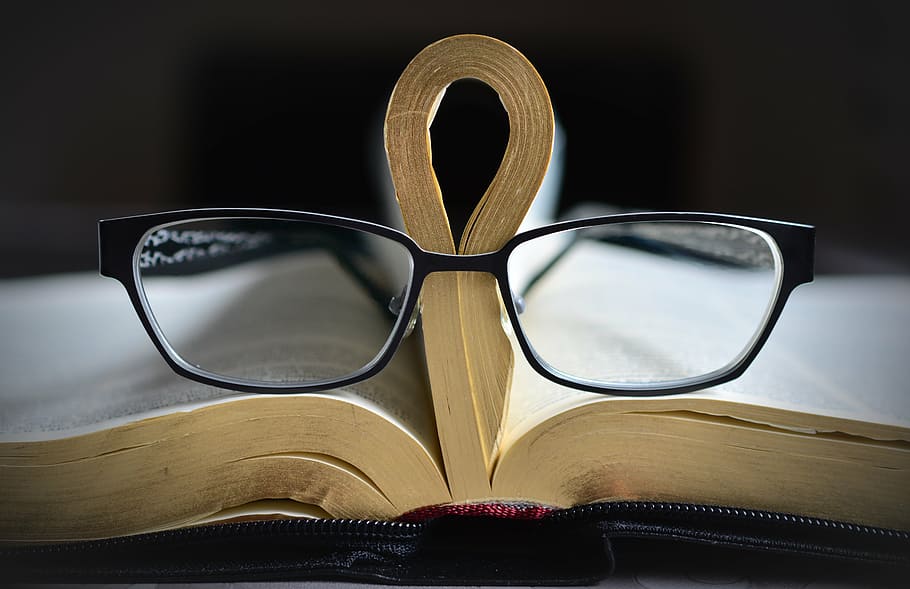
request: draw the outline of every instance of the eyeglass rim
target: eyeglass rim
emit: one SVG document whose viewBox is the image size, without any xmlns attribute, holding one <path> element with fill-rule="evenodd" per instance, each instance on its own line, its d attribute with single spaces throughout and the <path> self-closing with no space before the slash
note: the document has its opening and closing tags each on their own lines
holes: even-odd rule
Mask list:
<svg viewBox="0 0 910 589">
<path fill-rule="evenodd" d="M 645 222 L 697 222 L 737 226 L 759 231 L 768 235 L 777 247 L 782 264 L 776 297 L 768 310 L 763 324 L 743 351 L 731 362 L 706 374 L 656 383 L 603 383 L 565 374 L 548 363 L 537 354 L 521 326 L 518 311 L 511 296 L 503 289 L 501 294 L 518 343 L 527 361 L 537 373 L 558 384 L 587 392 L 627 396 L 661 396 L 693 392 L 734 380 L 745 372 L 757 356 L 773 330 L 793 290 L 801 284 L 812 282 L 814 275 L 814 254 L 815 232 L 814 226 L 790 222 L 716 213 L 672 212 L 644 212 L 608 215 L 561 222 L 529 230 L 516 235 L 501 251 L 507 256 L 516 248 L 529 240 L 559 232 L 599 225 Z M 505 272 L 503 278 L 507 282 L 509 277 Z"/>
<path fill-rule="evenodd" d="M 416 307 L 424 280 L 431 273 L 448 270 L 484 271 L 494 275 L 517 341 L 527 361 L 536 372 L 555 383 L 588 392 L 628 396 L 658 396 L 691 392 L 724 383 L 739 377 L 753 361 L 769 336 L 794 288 L 814 278 L 814 227 L 796 223 L 714 213 L 668 212 L 623 213 L 560 222 L 522 232 L 511 238 L 499 251 L 468 256 L 444 254 L 423 250 L 411 237 L 395 229 L 372 222 L 325 214 L 290 210 L 257 208 L 203 208 L 146 214 L 98 221 L 100 274 L 118 280 L 125 288 L 133 306 L 153 344 L 173 371 L 196 382 L 247 393 L 281 394 L 312 393 L 349 386 L 375 376 L 389 364 L 406 334 L 408 322 Z M 405 247 L 411 260 L 411 273 L 401 311 L 383 348 L 368 365 L 347 376 L 308 383 L 266 383 L 235 378 L 213 373 L 192 365 L 173 349 L 157 327 L 139 285 L 137 258 L 146 235 L 159 227 L 182 221 L 240 218 L 305 221 L 358 230 L 390 239 Z M 521 326 L 508 277 L 508 258 L 517 247 L 532 239 L 565 231 L 593 226 L 646 221 L 700 222 L 741 226 L 766 233 L 778 248 L 782 262 L 778 293 L 761 330 L 753 339 L 749 348 L 730 364 L 704 375 L 659 383 L 601 383 L 564 374 L 541 359 L 530 343 Z"/>
</svg>

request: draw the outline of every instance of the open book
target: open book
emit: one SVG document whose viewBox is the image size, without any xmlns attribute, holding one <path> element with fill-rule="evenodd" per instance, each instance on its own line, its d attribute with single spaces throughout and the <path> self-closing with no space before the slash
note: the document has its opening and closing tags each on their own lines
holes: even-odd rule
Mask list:
<svg viewBox="0 0 910 589">
<path fill-rule="evenodd" d="M 150 345 L 117 284 L 91 275 L 10 281 L 0 287 L 0 329 L 3 335 L 0 465 L 0 534 L 4 540 L 56 540 L 105 537 L 238 518 L 288 516 L 391 518 L 421 506 L 451 502 L 427 381 L 415 333 L 381 374 L 347 390 L 299 396 L 244 395 L 190 382 L 172 374 Z M 743 378 L 716 389 L 657 399 L 635 399 L 578 392 L 549 383 L 518 360 L 489 495 L 474 500 L 521 500 L 564 506 L 605 500 L 642 499 L 731 505 L 805 514 L 904 529 L 910 527 L 905 501 L 910 482 L 910 415 L 907 396 L 910 278 L 829 278 L 797 290 L 764 351 Z M 564 286 L 585 276 L 568 263 L 546 279 Z M 338 284 L 338 296 L 358 292 L 364 305 L 372 304 L 360 290 Z M 217 309 L 230 306 L 208 290 Z"/>
<path fill-rule="evenodd" d="M 424 284 L 422 326 L 408 336 L 390 364 L 376 376 L 345 388 L 304 395 L 243 394 L 194 382 L 174 375 L 150 343 L 121 288 L 111 280 L 82 275 L 8 281 L 0 291 L 0 540 L 20 542 L 102 538 L 225 521 L 282 517 L 393 518 L 424 506 L 471 501 L 523 501 L 562 507 L 601 501 L 644 500 L 715 504 L 792 513 L 908 530 L 907 491 L 910 487 L 910 342 L 910 277 L 823 278 L 796 290 L 767 344 L 745 376 L 724 385 L 682 395 L 640 398 L 585 393 L 553 384 L 532 370 L 503 325 L 491 275 L 448 273 Z M 348 359 L 365 356 L 363 335 L 380 310 L 369 285 L 337 257 L 305 249 L 278 253 L 261 264 L 228 266 L 192 276 L 192 288 L 171 293 L 165 280 L 156 297 L 156 315 L 169 318 L 181 341 L 207 342 L 193 359 L 229 373 L 248 369 L 247 358 L 258 353 L 257 378 L 284 370 L 304 354 L 321 373 L 332 374 Z M 594 242 L 567 250 L 545 274 L 528 269 L 536 284 L 525 292 L 523 325 L 547 334 L 553 325 L 572 325 L 578 336 L 633 300 L 615 299 L 599 312 L 545 304 L 549 292 L 611 277 L 597 268 L 631 268 L 647 284 L 647 272 L 665 272 L 663 255 L 618 243 Z M 530 201 L 514 205 L 495 197 L 517 185 L 495 180 L 457 250 L 461 253 L 492 251 L 513 234 Z M 421 187 L 404 188 L 392 165 L 406 226 L 425 249 L 456 253 L 452 238 L 432 225 L 445 216 L 419 197 Z M 293 291 L 299 312 L 270 326 L 262 338 L 208 337 L 215 330 L 242 332 L 244 318 L 255 311 L 240 294 L 257 292 L 256 304 L 268 306 Z M 623 325 L 622 364 L 632 373 L 660 369 L 649 354 L 626 354 L 648 330 Z M 389 122 L 417 114 L 411 132 L 423 134 L 440 89 L 434 87 L 421 105 L 390 109 Z M 537 145 L 532 173 L 520 174 L 532 199 L 545 169 L 553 128 L 527 145 Z M 554 329 L 552 344 L 583 366 L 591 349 L 582 337 L 561 337 Z M 546 123 L 548 103 L 521 120 L 520 93 L 502 100 L 523 131 L 537 115 Z M 492 41 L 470 37 L 459 51 L 491 46 Z M 333 329 L 330 342 L 295 336 L 323 331 Z M 724 337 L 706 321 L 705 342 Z M 707 301 L 713 297 L 709 279 L 704 290 L 690 295 Z M 496 60 L 489 72 L 512 71 Z M 636 291 L 619 289 L 615 296 L 637 297 Z M 504 61 L 513 54 L 493 43 Z M 397 145 L 393 123 L 387 145 Z M 607 281 L 599 290 L 616 291 Z"/>
</svg>

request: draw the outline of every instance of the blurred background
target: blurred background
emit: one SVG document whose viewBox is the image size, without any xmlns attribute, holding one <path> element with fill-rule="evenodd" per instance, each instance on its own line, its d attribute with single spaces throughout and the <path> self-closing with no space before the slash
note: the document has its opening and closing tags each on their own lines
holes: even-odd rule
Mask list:
<svg viewBox="0 0 910 589">
<path fill-rule="evenodd" d="M 546 82 L 566 136 L 562 208 L 592 200 L 630 208 L 727 212 L 817 224 L 819 272 L 910 272 L 910 240 L 906 231 L 910 182 L 910 34 L 910 2 L 614 2 L 593 8 L 582 2 L 457 2 L 444 7 L 388 1 L 362 4 L 289 2 L 33 2 L 0 8 L 0 277 L 96 268 L 95 224 L 98 218 L 197 206 L 287 207 L 384 221 L 381 139 L 383 109 L 398 75 L 420 48 L 444 36 L 465 32 L 489 34 L 511 43 L 533 62 Z M 467 215 L 496 170 L 507 136 L 507 119 L 492 91 L 476 83 L 464 82 L 450 88 L 433 128 L 434 161 L 454 225 Z"/>
</svg>

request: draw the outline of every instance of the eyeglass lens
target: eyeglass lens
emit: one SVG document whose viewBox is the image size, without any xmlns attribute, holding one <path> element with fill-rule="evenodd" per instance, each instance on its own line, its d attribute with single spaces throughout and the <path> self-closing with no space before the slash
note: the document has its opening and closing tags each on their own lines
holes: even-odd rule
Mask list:
<svg viewBox="0 0 910 589">
<path fill-rule="evenodd" d="M 382 352 L 399 318 L 400 305 L 409 287 L 412 264 L 408 250 L 394 240 L 354 229 L 303 221 L 249 218 L 187 220 L 156 228 L 146 234 L 137 258 L 138 280 L 147 308 L 164 340 L 182 360 L 213 375 L 261 383 L 308 384 L 351 376 L 367 366 Z"/>
<path fill-rule="evenodd" d="M 517 317 L 523 333 L 541 360 L 566 377 L 591 381 L 602 385 L 649 384 L 653 385 L 703 376 L 726 367 L 747 352 L 754 337 L 760 332 L 779 289 L 780 255 L 772 238 L 752 228 L 717 223 L 651 221 L 607 224 L 547 235 L 520 244 L 510 256 L 508 269 L 511 288 L 524 299 L 525 310 Z"/>
</svg>

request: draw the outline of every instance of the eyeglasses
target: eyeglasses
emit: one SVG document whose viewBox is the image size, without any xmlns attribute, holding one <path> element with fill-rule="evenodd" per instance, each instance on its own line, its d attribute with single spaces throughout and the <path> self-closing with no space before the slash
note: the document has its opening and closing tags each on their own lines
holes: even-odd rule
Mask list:
<svg viewBox="0 0 910 589">
<path fill-rule="evenodd" d="M 499 251 L 477 255 L 452 255 L 423 251 L 408 235 L 377 224 L 321 214 L 267 209 L 202 209 L 153 214 L 99 221 L 100 272 L 122 282 L 151 340 L 174 371 L 193 380 L 238 391 L 260 393 L 308 393 L 352 385 L 383 371 L 419 317 L 421 286 L 429 274 L 442 271 L 488 272 L 496 277 L 505 313 L 528 363 L 540 374 L 559 384 L 591 392 L 644 396 L 687 392 L 729 381 L 744 372 L 768 337 L 794 287 L 813 279 L 814 228 L 805 225 L 717 214 L 687 213 L 633 213 L 562 222 L 516 235 Z"/>
</svg>

